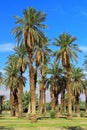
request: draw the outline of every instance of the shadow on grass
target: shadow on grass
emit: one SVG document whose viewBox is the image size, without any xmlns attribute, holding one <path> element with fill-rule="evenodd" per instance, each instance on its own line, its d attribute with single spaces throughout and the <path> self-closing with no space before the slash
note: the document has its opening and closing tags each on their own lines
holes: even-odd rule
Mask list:
<svg viewBox="0 0 87 130">
<path fill-rule="evenodd" d="M 68 127 L 64 127 L 68 130 L 84 130 L 84 129 L 78 126 L 76 126 L 72 127 L 74 126 L 70 127 L 66 128 Z"/>
<path fill-rule="evenodd" d="M 15 130 L 13 128 L 9 128 L 2 126 L 0 126 L 0 130 Z"/>
</svg>

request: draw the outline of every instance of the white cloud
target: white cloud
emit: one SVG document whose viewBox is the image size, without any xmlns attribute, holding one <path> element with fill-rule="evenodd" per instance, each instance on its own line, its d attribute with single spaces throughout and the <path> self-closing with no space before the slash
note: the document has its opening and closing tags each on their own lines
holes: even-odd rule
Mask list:
<svg viewBox="0 0 87 130">
<path fill-rule="evenodd" d="M 81 51 L 86 52 L 87 52 L 87 46 L 81 46 L 79 47 Z"/>
<path fill-rule="evenodd" d="M 6 43 L 4 44 L 0 44 L 0 52 L 4 52 L 13 51 L 14 45 L 15 44 L 10 43 Z"/>
</svg>

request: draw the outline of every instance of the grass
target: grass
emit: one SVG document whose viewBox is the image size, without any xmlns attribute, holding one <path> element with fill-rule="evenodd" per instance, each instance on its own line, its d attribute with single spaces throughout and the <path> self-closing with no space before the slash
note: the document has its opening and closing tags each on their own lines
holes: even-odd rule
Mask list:
<svg viewBox="0 0 87 130">
<path fill-rule="evenodd" d="M 6 115 L 2 115 L 1 117 L 0 115 L 0 130 L 49 130 L 47 129 L 52 130 L 87 130 L 87 118 L 79 117 L 80 118 L 76 117 L 73 117 L 72 120 L 69 120 L 65 118 L 55 118 L 57 119 L 45 118 L 45 117 L 40 119 L 35 123 L 31 123 L 31 121 L 26 119 L 26 117 L 21 118 L 21 119 L 16 117 L 14 118 Z"/>
</svg>

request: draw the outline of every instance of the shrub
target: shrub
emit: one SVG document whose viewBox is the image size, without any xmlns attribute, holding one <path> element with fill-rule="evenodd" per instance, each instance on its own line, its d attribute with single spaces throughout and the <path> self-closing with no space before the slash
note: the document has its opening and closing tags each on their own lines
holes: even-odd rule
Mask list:
<svg viewBox="0 0 87 130">
<path fill-rule="evenodd" d="M 51 111 L 50 113 L 50 117 L 53 118 L 55 118 L 55 111 Z"/>
<path fill-rule="evenodd" d="M 78 114 L 74 113 L 73 112 L 72 117 L 77 117 L 77 115 Z"/>
<path fill-rule="evenodd" d="M 84 117 L 85 116 L 85 112 L 83 110 L 80 114 L 81 117 Z"/>
</svg>

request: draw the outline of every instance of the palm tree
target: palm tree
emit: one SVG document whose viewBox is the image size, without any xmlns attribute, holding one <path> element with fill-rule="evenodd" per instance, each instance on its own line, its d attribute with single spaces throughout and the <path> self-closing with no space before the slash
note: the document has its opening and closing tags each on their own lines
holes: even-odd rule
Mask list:
<svg viewBox="0 0 87 130">
<path fill-rule="evenodd" d="M 87 79 L 84 79 L 83 88 L 84 86 L 85 97 L 85 101 L 86 111 L 87 113 Z"/>
<path fill-rule="evenodd" d="M 71 80 L 70 82 L 71 78 L 70 73 L 70 68 L 71 60 L 75 59 L 76 61 L 77 57 L 76 51 L 79 51 L 79 49 L 77 45 L 72 43 L 76 40 L 76 37 L 72 37 L 72 35 L 65 33 L 62 34 L 58 37 L 60 38 L 55 38 L 54 41 L 55 39 L 54 45 L 56 45 L 56 46 L 61 48 L 55 52 L 54 55 L 55 57 L 56 55 L 56 60 L 59 60 L 60 61 L 61 59 L 63 67 L 65 67 L 66 71 L 67 82 L 66 83 L 68 94 L 68 117 L 71 118 L 72 116 L 71 100 L 71 95 L 70 84 Z"/>
<path fill-rule="evenodd" d="M 86 74 L 84 74 L 82 69 L 78 67 L 79 68 L 74 68 L 73 67 L 71 76 L 72 78 L 71 87 L 72 95 L 75 96 L 76 102 L 76 110 L 79 117 L 80 111 L 80 94 L 82 93 L 83 89 L 83 83 L 85 75 Z"/>
<path fill-rule="evenodd" d="M 61 77 L 62 71 L 62 68 L 60 68 L 59 64 L 55 62 L 50 64 L 50 68 L 48 70 L 48 74 L 52 75 L 51 76 L 49 80 L 50 84 L 50 90 L 51 100 L 52 110 L 55 110 L 57 114 L 58 110 L 58 96 L 60 92 L 60 86 L 61 88 L 60 83 L 61 79 L 60 81 Z"/>
<path fill-rule="evenodd" d="M 52 50 L 48 48 L 49 43 L 48 45 L 48 43 L 44 44 L 44 45 L 40 43 L 40 44 L 35 47 L 36 53 L 36 69 L 39 67 L 41 75 L 41 81 L 39 82 L 40 86 L 40 91 L 39 106 L 39 111 L 41 115 L 42 113 L 43 99 L 44 101 L 44 113 L 46 113 L 46 93 L 45 95 L 46 89 L 46 80 L 47 82 L 46 77 L 46 72 L 48 68 L 47 65 L 49 61 L 51 51 Z"/>
<path fill-rule="evenodd" d="M 86 105 L 86 113 L 87 111 L 87 79 L 85 79 L 84 84 L 85 97 Z M 87 55 L 85 55 L 85 59 L 86 58 L 83 65 L 85 66 L 85 69 L 87 69 Z"/>
<path fill-rule="evenodd" d="M 19 80 L 20 81 L 18 89 L 18 98 L 19 96 L 18 101 L 19 108 L 18 115 L 20 117 L 22 117 L 22 102 L 23 88 L 24 83 L 25 85 L 24 80 L 23 73 L 25 72 L 27 65 L 28 62 L 26 57 L 27 51 L 25 46 L 26 45 L 22 43 L 21 45 L 20 43 L 20 46 L 14 48 L 15 52 L 15 53 L 18 57 L 18 61 L 17 65 L 20 71 L 20 75 Z"/>
<path fill-rule="evenodd" d="M 18 26 L 13 29 L 12 32 L 12 33 L 16 35 L 16 38 L 19 43 L 23 39 L 26 46 L 29 60 L 29 68 L 30 84 L 30 88 L 31 102 L 31 106 L 32 110 L 31 111 L 32 117 L 31 117 L 33 122 L 36 121 L 36 112 L 35 105 L 36 107 L 35 96 L 35 88 L 34 73 L 34 65 L 33 67 L 34 59 L 34 48 L 35 44 L 39 44 L 41 40 L 43 44 L 46 43 L 47 39 L 44 34 L 41 29 L 43 29 L 47 27 L 42 23 L 44 22 L 46 18 L 46 14 L 42 13 L 44 12 L 38 11 L 37 13 L 36 9 L 32 8 L 28 8 L 23 11 L 23 18 L 16 16 L 15 15 L 16 23 Z"/>
<path fill-rule="evenodd" d="M 17 92 L 18 94 L 17 87 L 18 83 L 19 85 L 19 79 L 18 81 L 19 78 L 18 73 L 18 69 L 16 65 L 17 61 L 17 57 L 15 55 L 11 55 L 8 57 L 7 66 L 4 68 L 5 72 L 5 76 L 4 83 L 8 89 L 9 87 L 10 89 L 10 102 L 11 116 L 15 116 L 15 114 L 18 114 L 18 101 Z"/>
<path fill-rule="evenodd" d="M 66 85 L 66 78 L 64 74 L 64 73 L 63 71 L 61 76 L 60 83 L 61 88 L 60 86 L 61 91 L 60 89 L 61 93 L 61 100 L 60 113 L 65 112 L 66 112 L 66 106 L 65 101 L 65 97 Z"/>
</svg>

